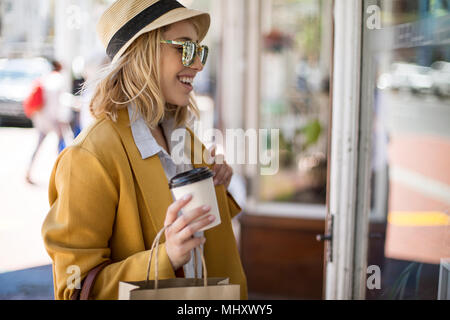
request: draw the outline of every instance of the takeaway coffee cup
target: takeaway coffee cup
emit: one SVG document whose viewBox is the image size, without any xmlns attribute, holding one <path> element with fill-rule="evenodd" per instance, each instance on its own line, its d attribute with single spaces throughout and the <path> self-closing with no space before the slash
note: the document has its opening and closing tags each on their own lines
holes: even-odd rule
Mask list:
<svg viewBox="0 0 450 320">
<path fill-rule="evenodd" d="M 204 231 L 214 227 L 221 223 L 220 215 L 218 207 L 213 179 L 214 173 L 206 167 L 201 167 L 178 174 L 171 179 L 169 183 L 169 187 L 173 193 L 175 200 L 177 200 L 188 194 L 192 194 L 192 199 L 182 210 L 189 211 L 208 204 L 212 209 L 207 213 L 213 215 L 216 219 L 210 224 L 202 228 L 200 231 Z M 203 218 L 203 216 L 194 221 L 196 221 Z"/>
</svg>

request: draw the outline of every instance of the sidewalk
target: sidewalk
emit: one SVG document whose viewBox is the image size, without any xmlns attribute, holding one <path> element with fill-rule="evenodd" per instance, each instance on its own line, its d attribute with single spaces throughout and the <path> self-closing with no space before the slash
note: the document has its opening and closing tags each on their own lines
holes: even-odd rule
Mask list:
<svg viewBox="0 0 450 320">
<path fill-rule="evenodd" d="M 52 270 L 51 264 L 37 267 L 4 273 L 0 273 L 0 300 L 54 300 Z"/>
<path fill-rule="evenodd" d="M 26 183 L 25 178 L 28 163 L 39 135 L 35 129 L 0 127 L 0 150 L 6 150 L 7 156 L 0 158 L 0 214 L 0 273 L 15 271 L 51 264 L 51 260 L 45 249 L 41 233 L 42 224 L 49 210 L 48 195 L 48 183 L 51 171 L 57 155 L 57 134 L 52 134 L 45 139 L 41 149 L 37 155 L 32 177 L 36 184 L 32 185 Z"/>
</svg>

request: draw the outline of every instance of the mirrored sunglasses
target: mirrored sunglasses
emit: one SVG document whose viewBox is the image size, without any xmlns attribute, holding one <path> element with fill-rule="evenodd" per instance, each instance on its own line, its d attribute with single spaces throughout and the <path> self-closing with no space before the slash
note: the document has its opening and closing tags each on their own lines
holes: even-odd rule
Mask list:
<svg viewBox="0 0 450 320">
<path fill-rule="evenodd" d="M 206 45 L 200 45 L 195 42 L 191 41 L 183 41 L 165 40 L 161 40 L 161 44 L 162 43 L 172 44 L 182 46 L 183 50 L 182 55 L 182 61 L 183 65 L 187 67 L 191 66 L 194 62 L 195 57 L 198 55 L 202 64 L 205 65 L 208 57 L 209 49 Z"/>
</svg>

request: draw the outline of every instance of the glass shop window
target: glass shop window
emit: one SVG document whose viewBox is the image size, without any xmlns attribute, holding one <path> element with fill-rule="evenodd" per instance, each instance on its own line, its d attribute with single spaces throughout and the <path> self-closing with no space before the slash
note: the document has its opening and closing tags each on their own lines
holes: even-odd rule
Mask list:
<svg viewBox="0 0 450 320">
<path fill-rule="evenodd" d="M 279 129 L 279 171 L 273 175 L 259 175 L 257 198 L 260 202 L 283 202 L 325 205 L 326 199 L 327 159 L 327 146 L 330 100 L 329 89 L 332 34 L 331 29 L 331 1 L 301 0 L 262 0 L 262 43 L 260 85 L 259 127 L 263 129 Z"/>
</svg>

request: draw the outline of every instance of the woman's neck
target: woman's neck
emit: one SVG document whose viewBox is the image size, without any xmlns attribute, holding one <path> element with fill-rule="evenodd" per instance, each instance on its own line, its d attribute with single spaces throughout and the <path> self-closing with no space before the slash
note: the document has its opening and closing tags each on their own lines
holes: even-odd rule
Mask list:
<svg viewBox="0 0 450 320">
<path fill-rule="evenodd" d="M 159 145 L 170 155 L 170 151 L 168 147 L 168 143 L 161 125 L 159 124 L 155 129 L 151 129 L 151 132 L 153 136 Z"/>
</svg>

